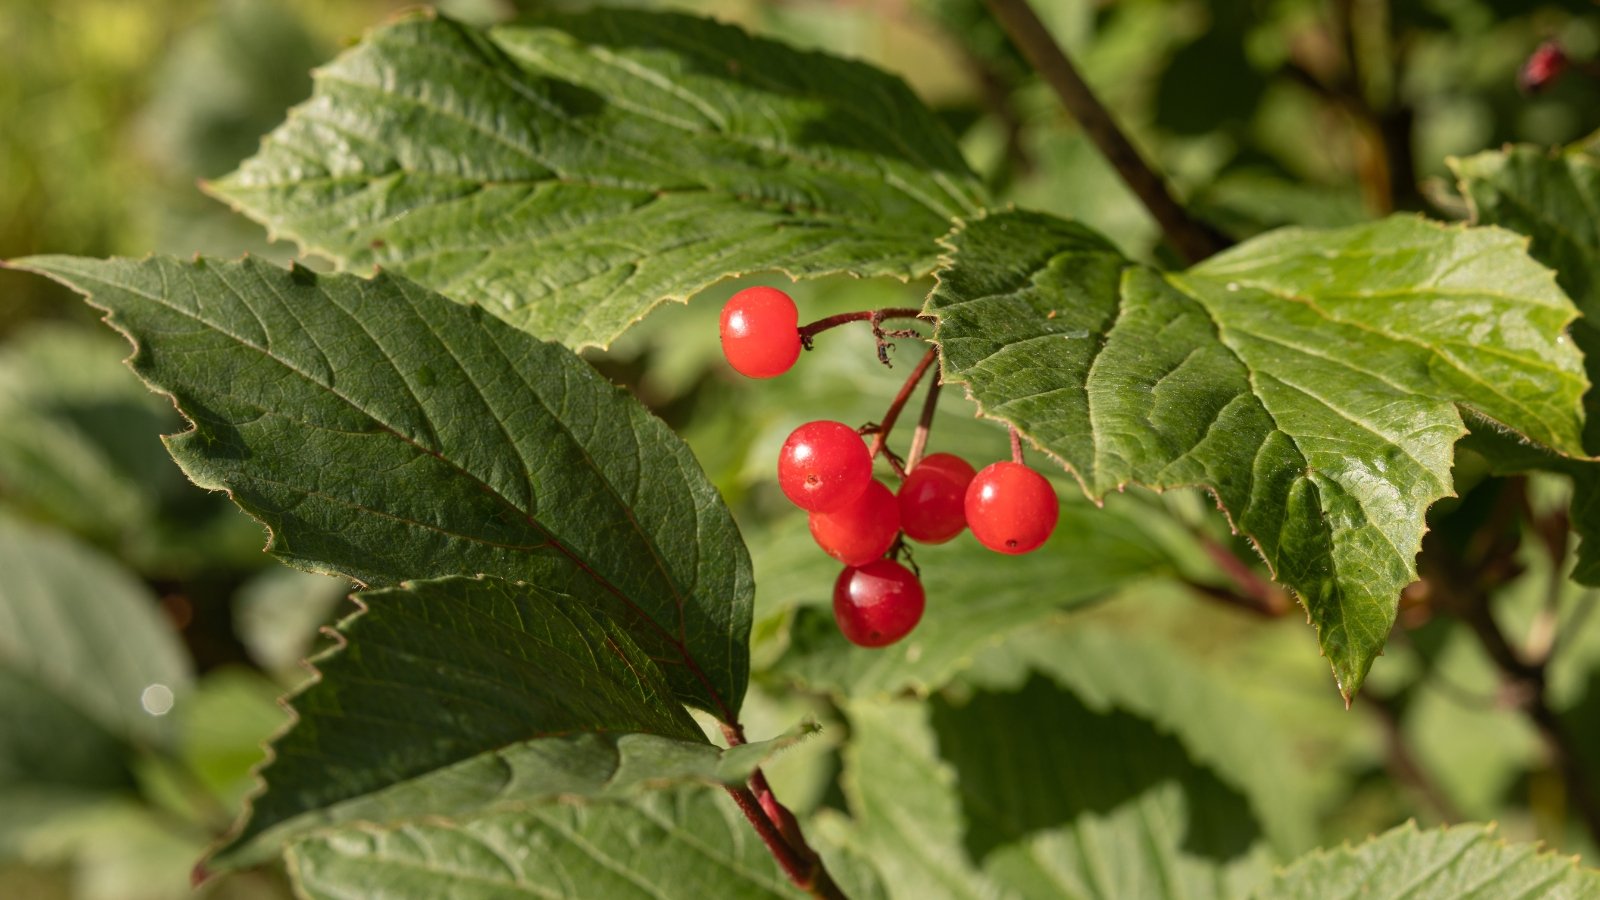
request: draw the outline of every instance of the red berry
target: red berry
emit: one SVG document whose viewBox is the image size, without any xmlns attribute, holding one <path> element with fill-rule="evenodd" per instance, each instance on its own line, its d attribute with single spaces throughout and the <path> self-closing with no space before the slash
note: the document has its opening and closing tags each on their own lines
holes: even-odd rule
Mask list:
<svg viewBox="0 0 1600 900">
<path fill-rule="evenodd" d="M 917 576 L 894 560 L 878 559 L 858 568 L 845 568 L 835 583 L 833 604 L 836 621 L 843 635 L 854 644 L 866 647 L 882 647 L 900 640 L 916 626 L 922 616 L 925 605 L 925 592 Z"/>
<path fill-rule="evenodd" d="M 721 315 L 720 336 L 725 356 L 736 371 L 750 378 L 770 378 L 784 373 L 793 366 L 801 350 L 797 308 L 788 294 L 773 288 L 761 286 L 738 291 L 725 305 Z"/>
<path fill-rule="evenodd" d="M 778 466 L 779 484 L 786 496 L 798 506 L 813 512 L 830 512 L 841 509 L 862 494 L 872 480 L 872 462 L 867 446 L 855 429 L 836 421 L 814 421 L 801 426 L 791 433 L 781 449 Z"/>
<path fill-rule="evenodd" d="M 1518 85 L 1524 93 L 1537 93 L 1550 87 L 1558 80 L 1566 69 L 1568 60 L 1561 45 L 1554 41 L 1546 41 L 1537 48 L 1524 63 L 1518 74 Z"/>
<path fill-rule="evenodd" d="M 883 556 L 892 544 L 900 529 L 899 506 L 893 493 L 879 481 L 873 480 L 855 500 L 832 512 L 812 512 L 809 517 L 810 530 L 817 543 L 824 551 L 848 566 L 861 566 Z"/>
<path fill-rule="evenodd" d="M 1027 553 L 1041 546 L 1055 529 L 1059 515 L 1059 503 L 1053 487 L 1042 475 L 1020 463 L 1005 461 L 990 465 L 976 475 L 967 489 L 964 505 L 967 522 L 974 535 L 985 546 L 1000 553 L 1015 554 Z"/>
<path fill-rule="evenodd" d="M 921 543 L 936 544 L 951 540 L 967 526 L 964 504 L 967 488 L 975 475 L 973 467 L 960 457 L 945 453 L 936 453 L 923 458 L 907 476 L 900 488 L 898 497 L 901 525 L 908 537 Z"/>
</svg>

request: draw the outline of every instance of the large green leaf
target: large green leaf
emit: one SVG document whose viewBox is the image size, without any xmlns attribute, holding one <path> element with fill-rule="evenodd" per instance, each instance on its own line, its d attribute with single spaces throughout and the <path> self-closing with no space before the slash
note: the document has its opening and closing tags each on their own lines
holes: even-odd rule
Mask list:
<svg viewBox="0 0 1600 900">
<path fill-rule="evenodd" d="M 1572 338 L 1585 357 L 1592 382 L 1600 365 L 1600 272 L 1600 139 L 1592 138 L 1588 143 L 1554 151 L 1524 145 L 1450 161 L 1477 223 L 1503 226 L 1530 237 L 1529 254 L 1555 270 L 1557 279 L 1584 315 L 1571 328 Z M 1570 476 L 1574 484 L 1570 519 L 1582 540 L 1572 577 L 1585 584 L 1600 585 L 1600 465 L 1561 457 L 1542 448 L 1531 447 L 1486 428 L 1475 428 L 1471 446 L 1503 473 L 1543 469 Z M 1600 391 L 1586 394 L 1585 442 L 1590 449 L 1600 447 Z"/>
<path fill-rule="evenodd" d="M 259 861 L 296 834 L 333 823 L 411 821 L 517 808 L 558 796 L 607 795 L 684 779 L 737 783 L 747 776 L 765 748 L 751 744 L 726 752 L 712 746 L 667 689 L 659 671 L 618 625 L 592 613 L 591 593 L 602 589 L 580 580 L 564 586 L 513 584 L 498 580 L 454 577 L 363 593 L 368 609 L 339 624 L 344 645 L 314 660 L 321 677 L 290 698 L 297 720 L 271 747 L 272 757 L 260 772 L 264 785 L 239 833 L 214 858 L 219 867 Z"/>
<path fill-rule="evenodd" d="M 390 828 L 367 825 L 310 836 L 290 850 L 290 870 L 300 891 L 311 900 L 336 900 L 357 897 L 476 900 L 480 898 L 640 898 L 644 900 L 704 900 L 708 898 L 790 898 L 798 896 L 730 800 L 705 789 L 688 788 L 645 795 L 629 803 L 551 804 L 512 814 L 498 814 L 461 821 L 426 821 Z"/>
<path fill-rule="evenodd" d="M 959 701 L 937 696 L 931 705 L 889 701 L 851 703 L 852 741 L 846 751 L 846 790 L 857 824 L 856 845 L 876 864 L 890 897 L 1230 898 L 1243 895 L 1267 874 L 1272 856 L 1249 804 L 1241 794 L 1192 761 L 1181 744 L 1141 718 L 1119 711 L 1096 711 L 1044 679 L 1035 677 L 1015 691 L 977 693 Z"/>
<path fill-rule="evenodd" d="M 1410 822 L 1356 846 L 1311 853 L 1283 871 L 1258 895 L 1264 900 L 1319 900 L 1330 897 L 1360 897 L 1369 900 L 1491 900 L 1515 897 L 1534 897 L 1549 900 L 1600 896 L 1600 871 L 1579 868 L 1575 858 L 1541 853 L 1537 845 L 1511 845 L 1493 837 L 1493 825 L 1464 825 L 1424 832 Z"/>
<path fill-rule="evenodd" d="M 1405 216 L 1334 231 L 1282 230 L 1254 239 L 1183 273 L 1162 273 L 1132 264 L 1083 226 L 1037 214 L 1009 211 L 972 222 L 949 237 L 952 255 L 930 300 L 947 379 L 963 382 L 988 416 L 1007 421 L 1074 470 L 1092 497 L 1134 482 L 1157 488 L 1201 484 L 1216 494 L 1235 525 L 1256 544 L 1279 579 L 1300 593 L 1345 696 L 1355 693 L 1393 624 L 1399 590 L 1413 578 L 1428 505 L 1451 492 L 1450 466 L 1465 407 L 1563 454 L 1582 455 L 1580 399 L 1588 384 L 1579 355 L 1563 334 L 1576 312 L 1548 271 L 1527 257 L 1520 237 L 1495 229 L 1448 228 Z"/>
<path fill-rule="evenodd" d="M 543 583 L 577 577 L 605 589 L 586 592 L 665 669 L 680 698 L 730 719 L 745 692 L 752 585 L 748 555 L 724 504 L 682 442 L 659 420 L 562 346 L 546 343 L 396 276 L 326 276 L 254 262 L 103 261 L 43 256 L 20 263 L 86 293 L 137 346 L 131 365 L 151 385 L 172 395 L 194 429 L 167 441 L 170 450 L 197 484 L 226 490 L 274 533 L 269 550 L 299 568 L 340 572 L 367 584 L 388 585 L 408 578 L 481 573 Z"/>
<path fill-rule="evenodd" d="M 150 592 L 123 570 L 86 546 L 0 515 L 0 717 L 7 723 L 0 730 L 0 784 L 31 783 L 101 784 L 125 777 L 125 747 L 160 749 L 171 743 L 170 719 L 165 717 L 175 700 L 181 703 L 192 679 L 186 655 Z"/>
<path fill-rule="evenodd" d="M 379 30 L 317 74 L 315 92 L 239 171 L 211 186 L 212 191 L 273 230 L 350 268 L 381 264 L 529 330 L 575 347 L 606 344 L 664 299 L 684 300 L 726 275 L 777 268 L 801 277 L 833 272 L 914 277 L 931 271 L 949 220 L 979 207 L 979 188 L 952 141 L 903 83 L 868 66 L 756 39 L 735 28 L 678 14 L 598 10 L 579 14 L 549 14 L 525 24 L 479 31 L 431 14 L 416 15 Z"/>
</svg>

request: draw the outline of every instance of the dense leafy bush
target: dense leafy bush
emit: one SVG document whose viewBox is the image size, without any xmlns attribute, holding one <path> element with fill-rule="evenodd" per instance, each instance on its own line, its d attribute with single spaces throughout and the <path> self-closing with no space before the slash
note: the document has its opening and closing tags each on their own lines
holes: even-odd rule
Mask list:
<svg viewBox="0 0 1600 900">
<path fill-rule="evenodd" d="M 226 896 L 572 896 L 1481 897 L 1600 895 L 1600 822 L 1600 642 L 1587 618 L 1600 583 L 1600 452 L 1590 375 L 1600 345 L 1600 146 L 1592 136 L 1599 21 L 1585 4 L 1064 3 L 1043 23 L 1019 0 L 931 0 L 879 12 L 784 6 L 751 30 L 695 14 L 644 9 L 520 10 L 478 3 L 398 14 L 316 69 L 308 98 L 227 173 L 319 40 L 285 5 L 240 2 L 194 27 L 136 129 L 167 186 L 104 221 L 145 208 L 169 224 L 96 244 L 10 242 L 7 265 L 79 292 L 131 346 L 132 383 L 105 334 L 37 314 L 67 301 L 29 276 L 0 361 L 0 831 L 0 893 L 170 897 L 192 861 L 199 891 Z M 300 251 L 231 258 L 250 245 L 170 186 L 179 173 Z M 841 21 L 910 45 L 876 54 L 916 84 L 848 56 Z M 45 146 L 14 140 L 4 162 L 37 167 Z M 140 239 L 169 253 L 100 259 Z M 930 52 L 965 72 L 941 85 Z M 287 684 L 287 722 L 269 705 Z"/>
</svg>

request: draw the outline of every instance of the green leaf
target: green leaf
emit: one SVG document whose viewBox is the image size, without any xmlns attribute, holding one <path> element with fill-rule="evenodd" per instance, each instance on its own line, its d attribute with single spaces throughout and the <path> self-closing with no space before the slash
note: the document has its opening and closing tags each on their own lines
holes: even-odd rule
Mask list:
<svg viewBox="0 0 1600 900">
<path fill-rule="evenodd" d="M 310 573 L 274 565 L 240 587 L 233 597 L 233 616 L 237 635 L 255 663 L 270 672 L 283 676 L 298 669 L 298 664 L 311 654 L 321 627 L 332 623 L 352 587 L 349 580 Z"/>
<path fill-rule="evenodd" d="M 1359 896 L 1373 900 L 1489 900 L 1512 897 L 1577 898 L 1600 895 L 1600 871 L 1579 868 L 1576 858 L 1541 853 L 1536 845 L 1511 845 L 1493 837 L 1494 826 L 1471 824 L 1421 832 L 1410 822 L 1356 846 L 1312 853 L 1281 872 L 1258 896 L 1280 900 Z"/>
<path fill-rule="evenodd" d="M 181 703 L 191 681 L 187 656 L 159 610 L 155 597 L 140 583 L 100 554 L 68 539 L 0 515 L 0 702 L 7 724 L 0 731 L 0 783 L 92 783 L 95 787 L 125 779 L 122 757 L 123 747 L 161 749 L 173 738 L 167 713 L 174 699 Z"/>
<path fill-rule="evenodd" d="M 929 601 L 924 617 L 912 635 L 889 647 L 864 652 L 841 636 L 829 604 L 839 565 L 817 549 L 797 516 L 792 527 L 776 532 L 756 550 L 763 618 L 773 614 L 772 605 L 790 597 L 804 601 L 788 630 L 789 649 L 772 669 L 809 687 L 852 695 L 938 688 L 970 663 L 974 654 L 1003 640 L 1007 634 L 1059 611 L 1091 603 L 1130 583 L 1171 571 L 1172 564 L 1141 521 L 1159 513 L 1136 502 L 1116 503 L 1114 511 L 1097 510 L 1084 499 L 1067 498 L 1056 531 L 1038 552 L 1018 557 L 999 557 L 966 534 L 947 544 L 914 548 L 928 587 Z"/>
<path fill-rule="evenodd" d="M 1589 142 L 1558 150 L 1521 146 L 1449 161 L 1477 224 L 1499 225 L 1530 237 L 1530 255 L 1556 271 L 1556 279 L 1584 315 L 1571 326 L 1571 337 L 1584 356 L 1592 383 L 1600 365 L 1600 245 L 1600 144 Z M 1471 446 L 1503 474 L 1540 469 L 1570 476 L 1574 484 L 1570 520 L 1582 539 L 1577 563 L 1571 577 L 1583 584 L 1600 585 L 1600 464 L 1568 459 L 1521 443 L 1486 428 L 1475 428 Z M 1590 448 L 1600 447 L 1600 392 L 1591 391 L 1585 397 L 1586 418 L 1585 443 Z"/>
<path fill-rule="evenodd" d="M 950 219 L 977 210 L 981 191 L 949 136 L 902 82 L 867 66 L 756 39 L 733 27 L 677 14 L 599 10 L 542 16 L 528 24 L 479 31 L 427 13 L 382 28 L 317 74 L 315 91 L 239 170 L 210 190 L 271 229 L 349 268 L 383 265 L 540 335 L 575 347 L 604 346 L 664 299 L 684 300 L 727 275 L 778 268 L 797 277 L 839 272 L 911 278 L 930 272 Z"/>
<path fill-rule="evenodd" d="M 291 873 L 301 893 L 312 900 L 337 900 L 358 895 L 425 900 L 446 896 L 463 900 L 516 897 L 699 900 L 706 898 L 789 898 L 798 896 L 732 802 L 705 789 L 684 789 L 648 794 L 628 803 L 550 804 L 514 814 L 493 815 L 462 821 L 429 821 L 388 828 L 367 825 L 310 836 L 289 851 Z"/>
<path fill-rule="evenodd" d="M 1158 488 L 1200 484 L 1215 493 L 1236 526 L 1256 544 L 1279 580 L 1300 593 L 1345 696 L 1353 696 L 1389 633 L 1401 587 L 1413 580 L 1427 507 L 1451 491 L 1450 466 L 1465 407 L 1564 454 L 1582 455 L 1580 398 L 1588 385 L 1579 356 L 1563 334 L 1575 311 L 1548 271 L 1528 258 L 1518 237 L 1495 229 L 1448 228 L 1405 216 L 1334 231 L 1281 230 L 1247 242 L 1184 273 L 1162 273 L 1130 263 L 1087 228 L 1039 214 L 1008 212 L 977 220 L 951 235 L 952 256 L 930 301 L 947 380 L 963 382 L 988 416 L 1009 422 L 1073 470 L 1093 498 L 1132 482 Z"/>
<path fill-rule="evenodd" d="M 1014 692 L 979 692 L 962 701 L 937 696 L 930 705 L 896 701 L 851 703 L 852 741 L 846 751 L 846 791 L 858 830 L 856 844 L 877 866 L 890 897 L 1230 898 L 1243 895 L 1268 872 L 1271 854 L 1246 798 L 1190 759 L 1181 744 L 1145 720 L 1124 712 L 1098 712 L 1044 679 L 1036 677 Z"/>
<path fill-rule="evenodd" d="M 297 722 L 272 744 L 272 758 L 259 770 L 265 786 L 241 829 L 212 861 L 225 867 L 260 861 L 292 837 L 316 827 L 356 821 L 387 823 L 518 808 L 559 796 L 600 796 L 685 780 L 737 783 L 770 748 L 750 744 L 727 752 L 712 746 L 669 692 L 658 670 L 618 625 L 592 613 L 593 602 L 582 593 L 601 589 L 580 581 L 563 588 L 454 577 L 360 594 L 367 609 L 337 626 L 346 644 L 314 660 L 321 677 L 290 698 Z"/>
<path fill-rule="evenodd" d="M 224 490 L 273 532 L 269 550 L 296 567 L 343 573 L 369 585 L 391 585 L 408 578 L 480 573 L 545 584 L 578 577 L 604 589 L 584 592 L 665 668 L 677 695 L 728 720 L 736 713 L 747 679 L 751 580 L 748 556 L 730 514 L 686 447 L 663 423 L 562 346 L 538 340 L 395 276 L 319 276 L 299 267 L 287 271 L 258 262 L 101 261 L 42 256 L 17 263 L 84 291 L 137 346 L 131 365 L 152 387 L 171 394 L 194 428 L 167 441 L 170 451 L 198 485 Z"/>
<path fill-rule="evenodd" d="M 1244 796 L 1275 848 L 1289 856 L 1311 846 L 1314 828 L 1310 790 L 1289 736 L 1263 713 L 1251 699 L 1201 665 L 1176 652 L 1169 643 L 1145 633 L 1134 635 L 1070 618 L 1063 622 L 1023 629 L 981 655 L 965 680 L 989 690 L 1019 690 L 1034 672 L 1046 675 L 1094 713 L 1107 714 L 1120 710 L 1150 722 L 1159 731 L 1178 739 L 1197 766 L 1204 766 Z"/>
</svg>

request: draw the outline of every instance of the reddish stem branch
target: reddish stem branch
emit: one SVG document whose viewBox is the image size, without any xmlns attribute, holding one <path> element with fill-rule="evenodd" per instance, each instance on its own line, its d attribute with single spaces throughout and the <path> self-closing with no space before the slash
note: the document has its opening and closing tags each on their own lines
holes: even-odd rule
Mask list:
<svg viewBox="0 0 1600 900">
<path fill-rule="evenodd" d="M 1191 263 L 1198 262 L 1224 249 L 1228 241 L 1192 217 L 1174 198 L 1164 182 L 1132 144 L 1025 0 L 984 0 L 992 15 L 1042 78 L 1053 89 L 1065 107 L 1155 219 L 1172 246 Z"/>
<path fill-rule="evenodd" d="M 1018 464 L 1024 464 L 1023 447 L 1020 434 L 1015 427 L 1008 426 L 1012 461 Z"/>
<path fill-rule="evenodd" d="M 798 887 L 823 900 L 847 900 L 816 852 L 806 842 L 797 819 L 774 795 L 759 766 L 750 777 L 748 789 L 728 786 L 727 790 L 790 880 Z M 746 743 L 742 726 L 736 723 L 723 723 L 722 730 L 730 746 L 736 746 Z"/>
<path fill-rule="evenodd" d="M 937 373 L 930 383 L 906 461 L 906 469 L 908 473 L 914 469 L 924 455 L 931 430 L 933 419 L 936 413 L 938 398 L 943 383 Z"/>
<path fill-rule="evenodd" d="M 893 319 L 913 319 L 932 322 L 921 315 L 921 309 L 909 308 L 887 308 L 878 310 L 863 310 L 829 316 L 800 327 L 799 331 L 803 346 L 809 349 L 816 334 L 853 322 L 864 321 L 871 323 L 876 337 L 882 335 L 881 322 Z"/>
<path fill-rule="evenodd" d="M 870 447 L 870 456 L 875 459 L 884 451 L 887 438 L 908 400 L 936 357 L 938 349 L 930 347 L 922 357 L 904 383 L 886 411 L 881 423 L 876 426 L 873 442 Z"/>
</svg>

